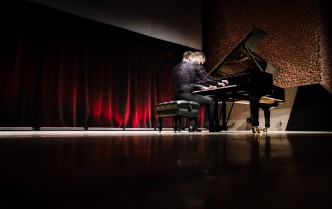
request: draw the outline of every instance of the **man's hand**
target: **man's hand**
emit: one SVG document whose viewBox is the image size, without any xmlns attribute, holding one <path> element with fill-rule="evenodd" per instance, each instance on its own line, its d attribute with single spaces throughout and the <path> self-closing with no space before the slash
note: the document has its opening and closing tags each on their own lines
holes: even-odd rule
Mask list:
<svg viewBox="0 0 332 209">
<path fill-rule="evenodd" d="M 207 86 L 201 86 L 201 88 L 200 86 L 201 90 L 208 90 L 210 88 Z"/>
<path fill-rule="evenodd" d="M 218 87 L 216 86 L 211 85 L 207 88 L 212 89 L 216 89 Z"/>
<path fill-rule="evenodd" d="M 218 82 L 218 86 L 223 86 L 221 87 L 228 85 L 229 84 L 228 80 L 221 80 L 221 82 Z"/>
<path fill-rule="evenodd" d="M 229 81 L 227 80 L 223 80 L 221 81 L 227 85 L 229 84 Z"/>
<path fill-rule="evenodd" d="M 222 82 L 218 82 L 218 86 L 222 86 L 220 87 L 226 86 L 226 84 Z"/>
<path fill-rule="evenodd" d="M 209 85 L 211 86 L 201 86 L 201 89 L 204 90 L 214 89 L 218 87 L 217 86 L 213 86 Z"/>
</svg>

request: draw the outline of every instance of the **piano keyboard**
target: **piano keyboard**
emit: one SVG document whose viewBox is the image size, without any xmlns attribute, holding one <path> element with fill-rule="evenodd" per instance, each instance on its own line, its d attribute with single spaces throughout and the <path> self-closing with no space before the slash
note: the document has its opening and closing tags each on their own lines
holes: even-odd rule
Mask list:
<svg viewBox="0 0 332 209">
<path fill-rule="evenodd" d="M 192 93 L 196 93 L 210 91 L 210 92 L 214 91 L 218 91 L 222 89 L 227 89 L 236 87 L 238 85 L 226 85 L 228 86 L 218 87 L 214 89 L 210 89 L 202 90 L 193 91 Z"/>
</svg>

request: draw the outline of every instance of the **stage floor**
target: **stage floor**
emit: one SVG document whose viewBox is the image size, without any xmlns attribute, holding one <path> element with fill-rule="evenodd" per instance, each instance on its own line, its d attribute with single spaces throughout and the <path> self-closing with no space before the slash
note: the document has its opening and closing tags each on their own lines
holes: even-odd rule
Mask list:
<svg viewBox="0 0 332 209">
<path fill-rule="evenodd" d="M 332 208 L 331 196 L 332 192 L 332 132 L 273 132 L 254 134 L 249 131 L 209 133 L 210 132 L 191 133 L 184 131 L 177 133 L 171 131 L 136 131 L 0 131 L 0 209 L 4 208 L 83 209 L 111 208 L 120 209 L 171 209 L 175 208 L 196 209 L 235 209 L 239 208 L 272 209 L 295 209 Z"/>
</svg>

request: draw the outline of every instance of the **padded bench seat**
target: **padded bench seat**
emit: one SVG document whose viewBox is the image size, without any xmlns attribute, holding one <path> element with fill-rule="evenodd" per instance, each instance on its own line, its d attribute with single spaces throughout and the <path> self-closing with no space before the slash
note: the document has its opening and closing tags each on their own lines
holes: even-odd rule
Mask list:
<svg viewBox="0 0 332 209">
<path fill-rule="evenodd" d="M 181 119 L 182 118 L 188 118 L 195 121 L 195 127 L 197 123 L 197 118 L 199 114 L 200 108 L 200 104 L 196 102 L 183 100 L 176 100 L 174 101 L 165 102 L 157 104 L 155 108 L 157 117 L 158 117 L 159 127 L 158 126 L 160 133 L 162 130 L 162 119 L 165 118 L 173 118 L 174 124 L 174 132 L 179 131 L 181 131 L 181 125 L 180 127 Z"/>
</svg>

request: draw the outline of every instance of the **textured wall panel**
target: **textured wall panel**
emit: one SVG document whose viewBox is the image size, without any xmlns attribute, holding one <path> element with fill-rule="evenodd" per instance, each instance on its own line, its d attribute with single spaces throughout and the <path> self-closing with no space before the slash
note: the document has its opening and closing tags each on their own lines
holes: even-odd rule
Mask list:
<svg viewBox="0 0 332 209">
<path fill-rule="evenodd" d="M 213 68 L 236 44 L 253 26 L 257 27 L 269 34 L 256 49 L 257 53 L 262 57 L 280 69 L 280 73 L 274 84 L 281 87 L 289 87 L 316 83 L 320 83 L 331 90 L 331 72 L 328 68 L 326 28 L 323 23 L 322 17 L 322 13 L 319 0 L 268 0 L 253 0 L 249 1 L 237 0 L 211 0 L 207 3 L 206 26 L 208 32 L 205 50 L 207 54 L 207 60 L 206 67 L 208 70 Z"/>
</svg>

